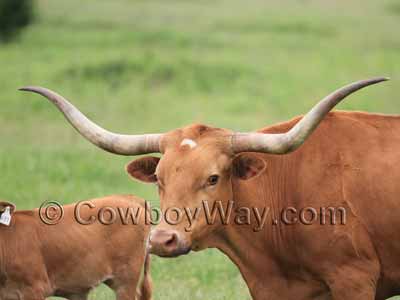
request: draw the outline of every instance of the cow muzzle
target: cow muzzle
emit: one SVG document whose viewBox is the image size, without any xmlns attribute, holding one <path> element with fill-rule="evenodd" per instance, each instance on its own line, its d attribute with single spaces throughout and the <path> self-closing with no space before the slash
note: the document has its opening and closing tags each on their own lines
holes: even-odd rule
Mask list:
<svg viewBox="0 0 400 300">
<path fill-rule="evenodd" d="M 157 255 L 161 257 L 174 257 L 186 254 L 190 252 L 191 248 L 185 242 L 183 238 L 181 238 L 178 232 L 174 230 L 155 229 L 151 231 L 149 243 L 150 247 L 150 253 Z"/>
</svg>

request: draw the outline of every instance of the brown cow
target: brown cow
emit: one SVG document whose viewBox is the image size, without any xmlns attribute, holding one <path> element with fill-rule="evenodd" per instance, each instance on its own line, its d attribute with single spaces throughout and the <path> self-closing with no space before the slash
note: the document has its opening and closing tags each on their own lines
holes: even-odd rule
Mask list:
<svg viewBox="0 0 400 300">
<path fill-rule="evenodd" d="M 144 200 L 133 196 L 123 195 L 116 195 L 82 202 L 79 206 L 75 204 L 63 206 L 64 216 L 57 225 L 48 225 L 62 215 L 56 208 L 48 208 L 46 212 L 38 210 L 18 211 L 11 210 L 11 221 L 9 225 L 0 224 L 0 300 L 42 300 L 50 296 L 58 296 L 73 300 L 86 300 L 90 290 L 103 282 L 114 290 L 118 300 L 135 300 L 137 285 L 144 262 L 146 260 L 141 288 L 136 299 L 151 300 L 151 279 L 148 271 L 150 262 L 146 249 L 147 240 L 150 229 L 144 222 Z M 115 211 L 122 211 L 121 215 L 112 223 L 110 208 Z M 10 203 L 2 202 L 0 206 L 4 216 L 6 207 L 14 207 Z M 103 207 L 109 207 L 107 212 L 99 213 Z M 129 216 L 130 211 L 135 213 Z"/>
<path fill-rule="evenodd" d="M 165 134 L 139 135 L 120 135 L 108 132 L 94 124 L 62 97 L 44 88 L 30 87 L 23 89 L 39 93 L 53 102 L 80 133 L 97 146 L 114 153 L 124 155 L 162 152 L 162 158 L 144 157 L 132 162 L 126 169 L 132 176 L 144 182 L 157 182 L 163 211 L 170 207 L 187 208 L 193 212 L 206 201 L 211 208 L 220 201 L 226 208 L 233 201 L 234 210 L 239 207 L 269 209 L 265 225 L 261 230 L 254 231 L 254 225 L 223 224 L 219 218 L 211 226 L 203 214 L 198 214 L 190 227 L 187 219 L 174 227 L 164 221 L 153 230 L 150 240 L 152 252 L 161 256 L 175 256 L 211 247 L 220 249 L 238 266 L 254 299 L 332 299 L 336 300 L 365 299 L 384 299 L 400 292 L 400 203 L 398 199 L 400 192 L 400 161 L 397 156 L 400 145 L 400 116 L 389 116 L 356 112 L 328 112 L 347 95 L 361 88 L 385 80 L 379 78 L 353 83 L 327 96 L 305 116 L 251 133 L 235 133 L 229 130 L 196 125 L 174 130 Z M 345 224 L 328 225 L 314 222 L 310 226 L 299 222 L 289 226 L 279 217 L 290 208 L 299 211 L 307 207 L 316 209 L 344 207 L 346 214 Z"/>
</svg>

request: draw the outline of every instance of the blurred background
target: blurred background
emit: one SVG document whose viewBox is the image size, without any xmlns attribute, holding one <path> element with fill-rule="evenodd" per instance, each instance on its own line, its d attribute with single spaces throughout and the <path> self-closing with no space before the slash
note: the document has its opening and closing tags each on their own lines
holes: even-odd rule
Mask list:
<svg viewBox="0 0 400 300">
<path fill-rule="evenodd" d="M 339 108 L 384 113 L 400 114 L 400 0 L 303 1 L 169 0 L 67 0 L 0 0 L 0 197 L 15 203 L 20 210 L 38 207 L 44 200 L 55 200 L 66 203 L 117 193 L 134 193 L 157 204 L 156 187 L 132 181 L 125 173 L 124 167 L 132 158 L 114 156 L 97 149 L 78 135 L 55 108 L 42 97 L 16 91 L 23 85 L 40 85 L 53 89 L 67 98 L 98 124 L 113 131 L 125 133 L 163 132 L 195 122 L 239 130 L 253 130 L 305 113 L 321 98 L 338 87 L 356 80 L 377 76 L 391 76 L 391 81 L 365 89 L 349 97 Z M 155 283 L 155 299 L 249 299 L 248 291 L 236 267 L 225 257 L 214 249 L 174 259 L 154 259 L 152 271 Z M 91 295 L 91 299 L 115 299 L 110 291 L 102 286 Z"/>
</svg>

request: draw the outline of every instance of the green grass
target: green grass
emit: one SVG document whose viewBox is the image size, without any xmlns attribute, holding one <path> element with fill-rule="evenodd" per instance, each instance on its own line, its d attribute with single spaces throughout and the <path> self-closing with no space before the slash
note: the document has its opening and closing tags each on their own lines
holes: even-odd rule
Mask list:
<svg viewBox="0 0 400 300">
<path fill-rule="evenodd" d="M 396 0 L 309 1 L 266 1 L 148 0 L 85 0 L 40 0 L 38 4 L 38 20 L 16 42 L 0 45 L 0 197 L 15 202 L 20 209 L 37 208 L 43 200 L 58 200 L 64 203 L 115 193 L 133 193 L 156 202 L 155 188 L 131 181 L 124 172 L 124 166 L 131 158 L 113 156 L 96 149 L 75 133 L 55 108 L 38 96 L 17 92 L 18 87 L 34 84 L 49 87 L 63 94 L 94 120 L 110 130 L 129 133 L 165 131 L 195 122 L 241 130 L 251 130 L 304 113 L 320 98 L 339 86 L 355 80 L 382 75 L 391 77 L 392 81 L 366 89 L 349 98 L 339 108 L 388 113 L 400 113 L 400 34 L 400 6 Z M 249 299 L 248 291 L 235 266 L 214 249 L 175 259 L 154 259 L 155 299 Z M 92 299 L 113 299 L 111 291 L 101 288 L 94 292 Z"/>
</svg>

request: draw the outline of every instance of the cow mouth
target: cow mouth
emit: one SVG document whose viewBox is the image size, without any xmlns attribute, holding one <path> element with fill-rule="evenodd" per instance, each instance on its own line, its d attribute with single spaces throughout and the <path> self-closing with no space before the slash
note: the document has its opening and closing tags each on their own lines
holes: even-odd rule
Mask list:
<svg viewBox="0 0 400 300">
<path fill-rule="evenodd" d="M 181 247 L 179 248 L 171 249 L 171 251 L 154 251 L 150 250 L 150 253 L 154 254 L 160 257 L 167 258 L 173 258 L 178 257 L 184 255 L 186 255 L 192 251 L 191 247 Z"/>
</svg>

